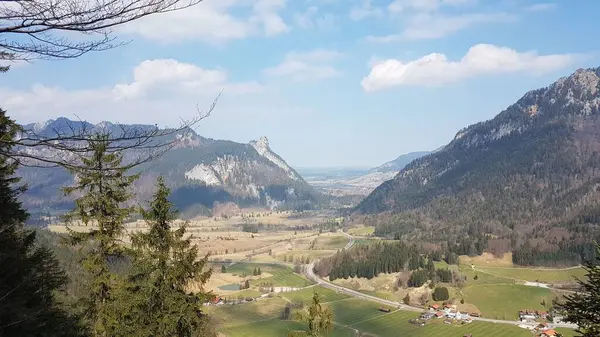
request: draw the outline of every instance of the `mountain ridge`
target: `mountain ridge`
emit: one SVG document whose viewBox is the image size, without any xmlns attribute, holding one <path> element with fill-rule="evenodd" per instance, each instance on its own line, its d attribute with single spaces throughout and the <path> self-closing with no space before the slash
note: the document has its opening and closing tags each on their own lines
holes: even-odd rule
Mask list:
<svg viewBox="0 0 600 337">
<path fill-rule="evenodd" d="M 509 228 L 551 223 L 575 223 L 588 220 L 600 213 L 600 171 L 596 169 L 600 164 L 600 68 L 579 69 L 569 76 L 563 77 L 546 87 L 529 91 L 524 96 L 491 119 L 468 126 L 458 131 L 452 141 L 440 151 L 412 161 L 394 179 L 384 182 L 360 203 L 354 211 L 359 214 L 418 212 L 443 223 L 460 224 L 477 224 Z"/>
<path fill-rule="evenodd" d="M 177 207 L 190 213 L 197 212 L 206 214 L 215 202 L 233 202 L 242 205 L 259 205 L 271 208 L 292 207 L 313 207 L 318 203 L 320 196 L 304 179 L 279 156 L 270 149 L 268 140 L 265 136 L 245 144 L 226 140 L 220 140 L 202 137 L 192 130 L 186 129 L 169 135 L 160 141 L 174 142 L 171 149 L 151 162 L 143 164 L 131 171 L 141 173 L 141 178 L 133 185 L 137 203 L 148 199 L 154 186 L 154 179 L 159 175 L 164 176 L 169 186 L 173 191 L 172 198 Z M 72 183 L 72 177 L 62 168 L 35 168 L 23 167 L 19 172 L 28 183 L 29 189 L 21 198 L 27 208 L 64 208 L 69 206 L 72 200 L 61 195 L 60 188 Z M 124 129 L 155 130 L 156 126 L 143 124 L 123 125 L 105 122 L 94 124 L 83 121 L 72 121 L 63 117 L 41 123 L 34 123 L 23 126 L 27 130 L 33 130 L 36 134 L 51 137 L 57 133 L 100 130 L 116 131 Z M 132 155 L 132 151 L 125 151 L 125 159 Z"/>
</svg>

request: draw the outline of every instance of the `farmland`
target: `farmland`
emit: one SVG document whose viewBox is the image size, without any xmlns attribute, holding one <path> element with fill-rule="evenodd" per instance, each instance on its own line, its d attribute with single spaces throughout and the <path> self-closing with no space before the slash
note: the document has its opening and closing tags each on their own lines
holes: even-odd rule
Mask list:
<svg viewBox="0 0 600 337">
<path fill-rule="evenodd" d="M 236 263 L 227 270 L 227 272 L 238 276 L 244 277 L 249 275 L 253 275 L 255 269 L 260 268 L 262 273 L 268 274 L 268 276 L 253 279 L 250 283 L 253 284 L 265 283 L 266 282 L 270 283 L 274 286 L 287 287 L 304 287 L 309 285 L 312 283 L 304 277 L 293 272 L 291 268 L 287 266 L 272 264 L 240 263 Z"/>
<path fill-rule="evenodd" d="M 553 283 L 572 282 L 575 277 L 580 278 L 584 278 L 586 273 L 584 269 L 580 267 L 564 269 L 554 269 L 532 268 L 513 268 L 475 267 L 476 270 L 491 275 L 521 280 L 548 283 Z"/>
<path fill-rule="evenodd" d="M 515 326 L 481 322 L 477 322 L 461 325 L 448 325 L 439 320 L 434 319 L 423 327 L 411 324 L 407 321 L 417 317 L 418 313 L 394 310 L 389 313 L 381 312 L 378 305 L 363 300 L 334 297 L 330 293 L 324 294 L 324 298 L 337 299 L 327 304 L 334 312 L 335 328 L 330 337 L 354 337 L 356 330 L 371 336 L 445 337 L 450 336 L 461 336 L 468 333 L 478 336 L 503 337 L 532 337 L 533 333 Z M 290 331 L 305 328 L 304 323 L 279 319 L 279 312 L 283 307 L 282 299 L 277 298 L 263 300 L 259 303 L 233 306 L 223 306 L 210 310 L 217 317 L 224 317 L 218 330 L 227 336 L 235 337 L 240 336 L 254 336 L 275 337 L 285 336 Z M 308 290 L 285 294 L 286 297 L 299 298 L 308 301 L 313 292 Z M 566 336 L 570 336 L 568 329 L 564 329 Z"/>
</svg>

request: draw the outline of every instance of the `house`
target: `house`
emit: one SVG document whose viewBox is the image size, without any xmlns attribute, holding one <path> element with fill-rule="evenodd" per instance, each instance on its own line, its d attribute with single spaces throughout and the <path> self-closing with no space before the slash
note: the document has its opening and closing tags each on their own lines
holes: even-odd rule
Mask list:
<svg viewBox="0 0 600 337">
<path fill-rule="evenodd" d="M 558 336 L 558 334 L 555 330 L 551 329 L 548 330 L 544 331 L 543 331 L 540 336 L 541 337 L 554 337 Z"/>
<path fill-rule="evenodd" d="M 424 312 L 420 317 L 422 318 L 420 319 L 429 320 L 436 316 L 435 315 L 433 312 Z"/>
<path fill-rule="evenodd" d="M 212 304 L 216 304 L 215 305 L 220 303 L 224 300 L 221 297 L 217 296 L 212 300 Z"/>
<path fill-rule="evenodd" d="M 444 321 L 444 324 L 452 324 L 452 321 L 447 319 L 447 320 Z"/>
<path fill-rule="evenodd" d="M 544 319 L 546 319 L 548 315 L 549 314 L 545 311 L 542 311 L 538 312 L 538 314 L 539 318 Z"/>
<path fill-rule="evenodd" d="M 442 318 L 444 315 L 444 313 L 442 312 L 436 312 L 435 315 L 437 318 Z"/>
<path fill-rule="evenodd" d="M 388 313 L 392 310 L 389 308 L 380 307 L 379 310 L 380 311 Z"/>
<path fill-rule="evenodd" d="M 470 312 L 470 316 L 475 317 L 480 317 L 481 315 L 481 314 L 476 312 L 472 312 L 471 314 Z"/>
<path fill-rule="evenodd" d="M 430 310 L 431 309 L 436 311 L 440 309 L 440 305 L 438 304 L 434 304 L 430 306 Z"/>
<path fill-rule="evenodd" d="M 444 307 L 444 309 L 455 309 L 455 306 L 450 304 L 445 304 Z"/>
<path fill-rule="evenodd" d="M 457 317 L 457 312 L 455 311 L 447 311 L 446 313 L 446 317 L 454 319 Z"/>
<path fill-rule="evenodd" d="M 544 330 L 548 329 L 548 323 L 541 323 L 536 326 L 536 329 L 540 330 Z"/>
</svg>

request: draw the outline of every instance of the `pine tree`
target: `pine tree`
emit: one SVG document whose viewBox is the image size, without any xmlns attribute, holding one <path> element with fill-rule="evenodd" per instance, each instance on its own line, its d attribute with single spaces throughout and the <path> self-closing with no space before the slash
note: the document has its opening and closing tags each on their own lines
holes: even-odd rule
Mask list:
<svg viewBox="0 0 600 337">
<path fill-rule="evenodd" d="M 66 284 L 67 279 L 57 260 L 48 248 L 36 246 L 36 231 L 26 230 L 22 227 L 28 216 L 17 197 L 25 190 L 24 186 L 18 186 L 20 179 L 14 175 L 18 166 L 16 162 L 0 155 L 0 336 L 74 336 L 78 334 L 76 321 L 59 308 L 54 296 L 56 291 L 61 289 Z M 6 117 L 4 110 L 0 109 L 0 153 L 8 153 L 11 149 L 10 143 L 20 129 L 10 118 Z"/>
<path fill-rule="evenodd" d="M 564 314 L 564 321 L 570 322 L 578 325 L 577 331 L 583 337 L 587 337 L 600 336 L 600 318 L 597 313 L 600 308 L 600 264 L 600 245 L 596 246 L 596 262 L 586 261 L 584 268 L 587 273 L 585 280 L 577 280 L 580 286 L 582 291 L 571 295 L 565 295 L 565 303 L 555 303 L 555 309 Z"/>
<path fill-rule="evenodd" d="M 128 189 L 138 177 L 137 175 L 126 176 L 127 167 L 122 164 L 122 154 L 106 151 L 110 144 L 107 135 L 95 135 L 88 139 L 88 146 L 94 150 L 90 157 L 81 157 L 82 166 L 70 170 L 76 176 L 75 185 L 64 189 L 66 196 L 80 191 L 83 195 L 75 200 L 75 208 L 64 217 L 68 223 L 79 220 L 85 224 L 95 226 L 95 228 L 85 233 L 70 231 L 72 244 L 79 244 L 87 241 L 94 243 L 94 247 L 86 256 L 82 262 L 86 270 L 90 273 L 91 283 L 88 288 L 89 293 L 84 302 L 85 317 L 88 321 L 95 336 L 108 336 L 108 332 L 119 328 L 119 322 L 115 319 L 113 311 L 109 307 L 112 293 L 118 282 L 118 275 L 110 269 L 110 261 L 119 260 L 123 255 L 123 249 L 119 243 L 123 229 L 123 224 L 133 211 L 132 207 L 124 207 L 125 203 L 130 200 L 131 195 Z"/>
<path fill-rule="evenodd" d="M 221 267 L 221 273 L 226 273 L 227 271 L 226 267 L 227 266 L 223 265 Z"/>
<path fill-rule="evenodd" d="M 316 337 L 323 337 L 328 335 L 332 331 L 333 313 L 329 307 L 324 309 L 321 305 L 321 297 L 316 291 L 313 295 L 312 302 L 307 312 L 302 312 L 298 314 L 298 318 L 307 322 L 308 324 L 308 331 L 293 331 L 288 334 L 288 337 L 297 337 L 301 336 Z"/>
<path fill-rule="evenodd" d="M 259 267 L 257 271 L 257 275 L 261 275 L 262 273 L 260 267 Z"/>
<path fill-rule="evenodd" d="M 186 226 L 184 225 L 172 232 L 170 224 L 176 219 L 177 215 L 168 199 L 170 192 L 163 179 L 159 178 L 157 184 L 157 190 L 150 204 L 150 209 L 141 213 L 151 229 L 146 233 L 139 233 L 132 236 L 132 243 L 134 256 L 131 271 L 125 287 L 120 291 L 114 307 L 117 312 L 122 308 L 119 319 L 122 327 L 110 336 L 133 336 L 180 337 L 209 336 L 213 335 L 207 316 L 201 312 L 202 304 L 214 296 L 210 293 L 201 292 L 191 293 L 187 291 L 188 285 L 193 284 L 201 289 L 211 276 L 212 270 L 204 270 L 208 259 L 208 255 L 198 260 L 198 249 L 186 235 Z"/>
</svg>

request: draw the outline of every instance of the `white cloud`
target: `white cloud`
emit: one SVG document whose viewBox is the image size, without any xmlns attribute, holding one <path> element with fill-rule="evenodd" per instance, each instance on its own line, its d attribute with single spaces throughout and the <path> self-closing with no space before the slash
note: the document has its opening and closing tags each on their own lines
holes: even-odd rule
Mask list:
<svg viewBox="0 0 600 337">
<path fill-rule="evenodd" d="M 290 29 L 278 13 L 285 7 L 285 0 L 258 0 L 254 1 L 238 0 L 206 0 L 193 7 L 173 12 L 149 16 L 120 27 L 123 32 L 142 36 L 147 39 L 168 43 L 190 40 L 196 40 L 215 43 L 260 35 L 267 36 L 273 36 L 284 33 Z"/>
<path fill-rule="evenodd" d="M 336 17 L 330 13 L 320 14 L 319 7 L 315 6 L 310 6 L 305 12 L 296 14 L 294 17 L 296 24 L 300 27 L 306 29 L 310 29 L 315 28 L 321 30 L 331 30 L 336 28 Z"/>
<path fill-rule="evenodd" d="M 458 31 L 466 29 L 478 24 L 489 23 L 510 22 L 516 20 L 515 16 L 505 13 L 475 13 L 450 16 L 437 14 L 422 13 L 411 16 L 408 20 L 405 28 L 401 33 L 378 36 L 367 36 L 366 40 L 370 42 L 381 43 L 387 43 L 410 40 L 416 40 L 435 39 L 440 38 L 457 33 Z"/>
<path fill-rule="evenodd" d="M 371 17 L 382 17 L 384 13 L 382 9 L 373 5 L 371 0 L 362 0 L 361 5 L 352 7 L 350 11 L 350 18 L 355 21 L 359 21 Z"/>
<path fill-rule="evenodd" d="M 388 5 L 388 10 L 393 13 L 399 13 L 408 10 L 412 10 L 420 12 L 430 12 L 439 10 L 442 6 L 456 6 L 468 4 L 472 4 L 476 2 L 476 0 L 395 0 Z"/>
<path fill-rule="evenodd" d="M 209 102 L 223 89 L 225 97 L 256 93 L 262 91 L 262 86 L 255 82 L 231 82 L 225 71 L 218 69 L 205 69 L 192 64 L 183 63 L 169 59 L 143 61 L 133 70 L 133 80 L 129 83 L 119 83 L 112 86 L 87 89 L 66 90 L 62 88 L 37 84 L 32 86 L 30 90 L 17 91 L 4 87 L 0 89 L 0 99 L 4 102 L 4 107 L 20 120 L 31 121 L 42 121 L 51 117 L 77 115 L 84 119 L 97 120 L 114 120 L 120 122 L 137 122 L 155 114 L 157 122 L 177 121 L 177 117 L 183 105 L 187 111 L 194 111 L 195 104 Z"/>
<path fill-rule="evenodd" d="M 342 56 L 342 54 L 336 51 L 319 49 L 309 52 L 300 53 L 298 52 L 292 52 L 288 53 L 280 64 L 272 68 L 265 69 L 264 73 L 270 76 L 283 77 L 287 77 L 294 81 L 305 81 L 326 79 L 340 76 L 341 74 L 330 62 Z"/>
<path fill-rule="evenodd" d="M 539 4 L 534 4 L 525 8 L 525 11 L 534 12 L 548 11 L 557 8 L 557 4 L 555 3 L 537 3 Z"/>
<path fill-rule="evenodd" d="M 444 54 L 434 53 L 424 56 L 416 60 L 404 63 L 396 59 L 389 59 L 373 65 L 370 74 L 362 80 L 361 85 L 365 91 L 374 91 L 396 86 L 432 86 L 443 85 L 476 76 L 502 73 L 519 72 L 539 75 L 559 69 L 572 64 L 579 59 L 581 55 L 569 54 L 538 55 L 536 51 L 518 52 L 510 48 L 484 44 L 479 44 L 471 47 L 464 57 L 457 61 L 448 60 Z"/>
</svg>

